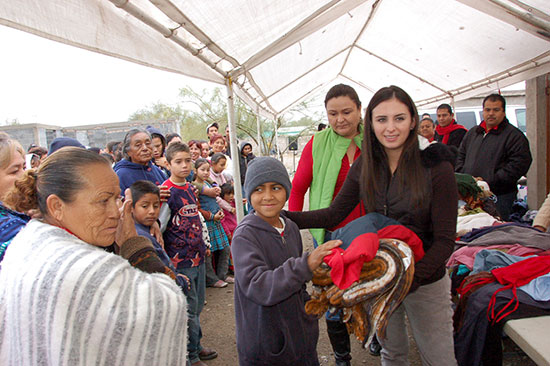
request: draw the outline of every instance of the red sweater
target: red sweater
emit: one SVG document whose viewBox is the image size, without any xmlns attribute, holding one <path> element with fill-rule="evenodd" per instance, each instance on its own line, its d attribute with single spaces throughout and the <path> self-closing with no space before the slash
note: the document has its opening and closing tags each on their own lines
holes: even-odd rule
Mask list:
<svg viewBox="0 0 550 366">
<path fill-rule="evenodd" d="M 289 199 L 289 211 L 302 211 L 303 209 L 305 195 L 310 186 L 313 179 L 313 159 L 312 152 L 313 136 L 305 146 L 299 161 L 297 170 L 293 178 L 291 191 Z M 347 154 L 344 154 L 339 174 L 334 188 L 333 199 L 341 189 L 350 169 L 349 160 Z M 342 227 L 353 220 L 365 215 L 365 211 L 362 201 L 354 209 L 340 224 L 330 229 L 331 231 Z M 356 146 L 354 161 L 360 156 L 361 150 Z"/>
</svg>

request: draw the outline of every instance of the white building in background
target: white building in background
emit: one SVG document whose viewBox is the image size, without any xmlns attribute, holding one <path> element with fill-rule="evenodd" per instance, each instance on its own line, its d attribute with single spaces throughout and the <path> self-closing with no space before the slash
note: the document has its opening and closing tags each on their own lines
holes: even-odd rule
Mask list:
<svg viewBox="0 0 550 366">
<path fill-rule="evenodd" d="M 31 144 L 48 148 L 55 137 L 68 137 L 76 139 L 87 147 L 95 147 L 104 148 L 109 141 L 122 141 L 127 132 L 133 128 L 144 128 L 149 125 L 156 127 L 164 134 L 176 132 L 180 135 L 180 123 L 177 121 L 132 121 L 103 124 L 98 124 L 69 127 L 63 127 L 51 125 L 37 124 L 26 124 L 3 126 L 0 127 L 1 131 L 5 132 L 13 138 L 19 141 L 25 150 Z"/>
</svg>

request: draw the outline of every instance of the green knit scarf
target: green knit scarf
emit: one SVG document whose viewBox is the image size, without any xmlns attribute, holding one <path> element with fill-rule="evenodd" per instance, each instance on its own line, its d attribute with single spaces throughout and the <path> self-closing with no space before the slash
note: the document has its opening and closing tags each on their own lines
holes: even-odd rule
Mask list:
<svg viewBox="0 0 550 366">
<path fill-rule="evenodd" d="M 309 205 L 310 210 L 322 209 L 328 207 L 333 200 L 334 190 L 341 167 L 343 158 L 352 140 L 343 137 L 335 133 L 333 129 L 327 128 L 315 134 L 312 147 L 313 167 L 313 178 L 310 186 Z M 309 229 L 312 235 L 319 245 L 324 243 L 325 229 Z M 363 135 L 363 125 L 359 124 L 360 133 L 352 139 L 361 150 Z"/>
</svg>

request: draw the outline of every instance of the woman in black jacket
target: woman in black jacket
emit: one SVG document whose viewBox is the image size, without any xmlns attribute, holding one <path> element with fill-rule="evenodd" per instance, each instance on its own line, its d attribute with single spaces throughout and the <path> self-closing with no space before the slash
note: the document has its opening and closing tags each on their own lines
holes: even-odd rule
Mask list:
<svg viewBox="0 0 550 366">
<path fill-rule="evenodd" d="M 405 321 L 406 313 L 424 365 L 455 365 L 452 329 L 452 314 L 450 294 L 450 280 L 445 274 L 445 262 L 453 250 L 456 226 L 457 192 L 450 152 L 441 144 L 433 144 L 421 152 L 417 136 L 418 114 L 413 101 L 405 91 L 395 86 L 381 88 L 371 100 L 365 114 L 365 132 L 361 157 L 352 166 L 342 189 L 331 205 L 326 209 L 307 212 L 290 212 L 288 216 L 302 228 L 321 227 L 328 228 L 337 225 L 362 199 L 367 212 L 377 212 L 396 220 L 416 233 L 423 242 L 425 256 L 415 264 L 415 277 L 409 293 L 401 305 L 390 318 L 385 339 L 379 339 L 382 345 L 382 365 L 408 365 L 408 340 Z"/>
</svg>

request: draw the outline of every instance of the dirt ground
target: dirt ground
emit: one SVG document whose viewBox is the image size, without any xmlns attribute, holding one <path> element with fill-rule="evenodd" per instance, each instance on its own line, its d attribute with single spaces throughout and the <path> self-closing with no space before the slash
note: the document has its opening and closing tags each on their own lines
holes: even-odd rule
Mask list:
<svg viewBox="0 0 550 366">
<path fill-rule="evenodd" d="M 201 315 L 201 322 L 203 334 L 202 342 L 203 346 L 216 349 L 219 355 L 216 359 L 204 362 L 211 366 L 229 366 L 238 365 L 236 348 L 233 295 L 233 284 L 223 289 L 211 288 L 206 288 L 206 304 Z M 504 339 L 504 366 L 536 366 L 510 339 Z M 319 324 L 320 330 L 320 335 L 317 348 L 320 364 L 324 366 L 334 365 L 334 359 L 326 331 L 326 324 L 324 320 L 320 320 Z M 369 365 L 369 366 L 380 365 L 380 358 L 371 356 L 367 350 L 363 350 L 358 340 L 352 339 L 352 366 Z M 413 338 L 409 336 L 410 344 L 409 360 L 411 366 L 418 366 L 422 365 L 418 351 Z M 312 241 L 309 232 L 301 231 L 305 250 L 312 250 Z"/>
</svg>

